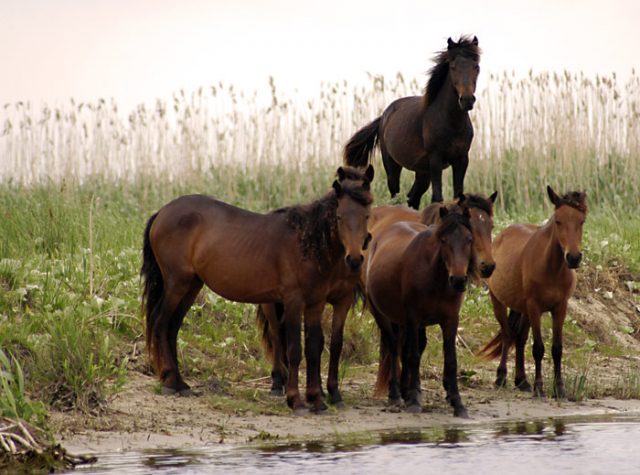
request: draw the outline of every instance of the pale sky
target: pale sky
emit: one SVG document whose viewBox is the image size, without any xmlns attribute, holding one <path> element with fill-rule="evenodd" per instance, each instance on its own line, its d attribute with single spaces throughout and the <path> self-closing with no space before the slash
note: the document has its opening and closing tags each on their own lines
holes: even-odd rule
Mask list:
<svg viewBox="0 0 640 475">
<path fill-rule="evenodd" d="M 639 42 L 640 0 L 537 0 L 533 1 L 479 0 L 360 0 L 350 1 L 240 0 L 228 1 L 182 0 L 0 0 L 0 104 L 18 100 L 45 101 L 54 104 L 72 97 L 82 101 L 113 97 L 124 107 L 159 97 L 167 99 L 180 88 L 190 90 L 224 80 L 252 90 L 264 87 L 270 74 L 282 89 L 316 90 L 321 80 L 363 81 L 367 72 L 392 75 L 399 71 L 407 76 L 424 78 L 434 52 L 445 47 L 447 37 L 463 34 L 477 34 L 483 51 L 481 81 L 486 80 L 488 71 L 560 71 L 566 69 L 594 74 L 616 72 L 624 77 L 640 65 Z"/>
</svg>

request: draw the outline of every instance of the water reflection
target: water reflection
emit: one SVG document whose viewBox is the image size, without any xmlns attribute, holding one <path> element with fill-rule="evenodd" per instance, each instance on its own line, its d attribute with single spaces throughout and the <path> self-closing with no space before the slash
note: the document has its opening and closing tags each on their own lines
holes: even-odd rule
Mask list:
<svg viewBox="0 0 640 475">
<path fill-rule="evenodd" d="M 117 473 L 167 475 L 176 474 L 229 473 L 283 474 L 311 471 L 315 474 L 336 473 L 343 475 L 354 473 L 386 474 L 393 473 L 504 473 L 517 469 L 518 473 L 542 475 L 559 473 L 622 474 L 640 473 L 640 417 L 554 419 L 500 423 L 495 425 L 472 425 L 337 436 L 330 441 L 314 441 L 235 447 L 219 446 L 187 451 L 173 450 L 103 454 L 95 465 L 78 469 L 80 473 L 111 474 Z"/>
</svg>

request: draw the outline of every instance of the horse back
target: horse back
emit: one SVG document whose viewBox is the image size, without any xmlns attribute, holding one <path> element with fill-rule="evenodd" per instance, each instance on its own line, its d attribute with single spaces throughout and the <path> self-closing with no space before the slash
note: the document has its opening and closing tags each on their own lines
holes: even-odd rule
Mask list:
<svg viewBox="0 0 640 475">
<path fill-rule="evenodd" d="M 204 195 L 189 195 L 176 199 L 160 210 L 151 231 L 152 244 L 160 265 L 171 269 L 172 278 L 177 279 L 197 276 L 215 292 L 230 300 L 259 303 L 279 300 L 281 288 L 294 284 L 295 278 L 301 270 L 297 265 L 301 257 L 295 233 L 286 223 L 283 214 L 273 213 L 265 215 L 248 211 Z"/>
<path fill-rule="evenodd" d="M 373 236 L 374 236 L 392 224 L 402 221 L 416 222 L 419 221 L 420 216 L 419 212 L 406 206 L 401 206 L 388 205 L 376 207 L 372 210 L 369 221 L 369 229 Z"/>
</svg>

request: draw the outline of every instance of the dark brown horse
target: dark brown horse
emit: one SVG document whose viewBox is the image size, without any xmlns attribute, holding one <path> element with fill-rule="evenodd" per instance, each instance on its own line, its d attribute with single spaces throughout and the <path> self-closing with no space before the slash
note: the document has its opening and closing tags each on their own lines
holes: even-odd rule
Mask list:
<svg viewBox="0 0 640 475">
<path fill-rule="evenodd" d="M 372 197 L 369 186 L 374 170 L 370 167 L 364 172 L 348 168 L 339 168 L 331 192 L 311 204 L 281 209 L 264 215 L 244 210 L 203 195 L 183 196 L 167 204 L 149 219 L 144 234 L 143 263 L 141 273 L 144 279 L 143 301 L 146 306 L 146 337 L 149 354 L 162 384 L 164 393 L 184 393 L 190 390 L 179 373 L 176 346 L 177 335 L 183 319 L 204 284 L 223 297 L 234 301 L 252 303 L 281 303 L 284 307 L 282 320 L 287 332 L 287 355 L 289 372 L 286 395 L 289 406 L 297 412 L 305 409 L 298 390 L 298 370 L 301 358 L 301 326 L 303 313 L 306 339 L 305 354 L 307 365 L 307 400 L 312 403 L 314 410 L 322 410 L 325 406 L 320 396 L 321 386 L 315 375 L 319 375 L 321 331 L 320 321 L 334 275 L 346 267 L 358 274 L 363 259 L 362 248 L 368 240 L 367 223 Z"/>
<path fill-rule="evenodd" d="M 452 165 L 454 197 L 463 192 L 465 175 L 468 163 L 468 153 L 473 137 L 473 130 L 468 111 L 472 109 L 475 101 L 476 82 L 479 72 L 480 51 L 477 38 L 462 37 L 457 43 L 448 38 L 448 47 L 434 58 L 436 65 L 431 69 L 424 95 L 407 97 L 396 100 L 387 107 L 382 115 L 358 131 L 347 143 L 344 150 L 345 163 L 352 166 L 363 166 L 367 164 L 375 146 L 379 143 L 387 178 L 388 187 L 392 197 L 400 191 L 400 174 L 403 167 L 415 171 L 415 181 L 408 195 L 408 206 L 418 209 L 422 196 L 432 183 L 432 202 L 442 202 L 442 169 Z"/>
<path fill-rule="evenodd" d="M 524 348 L 531 327 L 533 334 L 533 355 L 535 362 L 534 396 L 543 396 L 543 385 L 541 367 L 544 349 L 541 332 L 541 314 L 551 311 L 553 333 L 552 354 L 554 365 L 554 396 L 561 398 L 565 397 L 561 366 L 563 347 L 562 329 L 566 314 L 568 301 L 574 290 L 576 282 L 574 269 L 578 267 L 582 258 L 581 245 L 583 226 L 587 215 L 586 194 L 582 192 L 572 192 L 560 197 L 548 186 L 548 195 L 555 208 L 553 216 L 542 226 L 516 224 L 510 226 L 500 233 L 493 242 L 493 252 L 498 266 L 488 282 L 494 313 L 500 325 L 500 332 L 479 353 L 492 358 L 502 357 L 497 372 L 496 386 L 505 386 L 507 371 L 506 363 L 510 347 L 516 345 L 515 385 L 522 391 L 531 391 L 531 385 L 527 382 L 524 364 Z"/>
<path fill-rule="evenodd" d="M 427 227 L 420 223 L 404 221 L 391 225 L 373 237 L 367 259 L 366 295 L 368 303 L 381 332 L 381 338 L 388 351 L 381 360 L 378 374 L 377 393 L 388 388 L 389 401 L 397 404 L 401 395 L 409 412 L 421 412 L 419 398 L 420 331 L 424 326 L 438 324 L 442 329 L 444 358 L 443 384 L 455 416 L 466 417 L 467 413 L 462 403 L 457 384 L 457 362 L 455 345 L 461 305 L 469 274 L 473 272 L 474 264 L 472 248 L 473 240 L 469 220 L 469 210 L 465 208 L 462 214 L 450 213 L 443 207 L 439 212 L 442 219 L 440 224 Z M 400 348 L 402 365 L 399 385 L 398 383 L 398 352 Z"/>
</svg>

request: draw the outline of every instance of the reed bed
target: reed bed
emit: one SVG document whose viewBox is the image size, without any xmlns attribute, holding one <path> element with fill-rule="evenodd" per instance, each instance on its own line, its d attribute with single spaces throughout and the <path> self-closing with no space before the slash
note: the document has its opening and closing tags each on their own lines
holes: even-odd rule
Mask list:
<svg viewBox="0 0 640 475">
<path fill-rule="evenodd" d="M 317 95 L 310 97 L 279 91 L 272 77 L 265 92 L 239 91 L 231 84 L 220 83 L 188 93 L 179 90 L 169 101 L 158 99 L 152 109 L 142 104 L 126 115 L 112 99 L 80 104 L 72 99 L 57 107 L 38 107 L 22 102 L 5 104 L 0 121 L 4 124 L 0 140 L 0 182 L 27 185 L 72 181 L 82 183 L 96 178 L 112 182 L 133 181 L 150 177 L 172 182 L 205 176 L 218 176 L 228 170 L 251 177 L 257 170 L 282 169 L 295 172 L 335 168 L 341 161 L 342 144 L 359 128 L 374 118 L 395 98 L 421 93 L 426 78 L 406 80 L 400 73 L 394 77 L 370 76 L 368 84 L 353 85 L 348 82 L 320 83 Z M 615 75 L 590 77 L 566 72 L 561 74 L 539 73 L 517 78 L 512 72 L 489 76 L 486 88 L 480 91 L 472 118 L 476 132 L 465 189 L 488 192 L 497 189 L 501 192 L 503 208 L 527 207 L 542 200 L 547 182 L 559 189 L 576 188 L 589 190 L 591 201 L 617 207 L 637 208 L 640 197 L 640 78 L 635 72 L 622 84 Z M 304 186 L 304 172 L 297 186 Z"/>
</svg>

